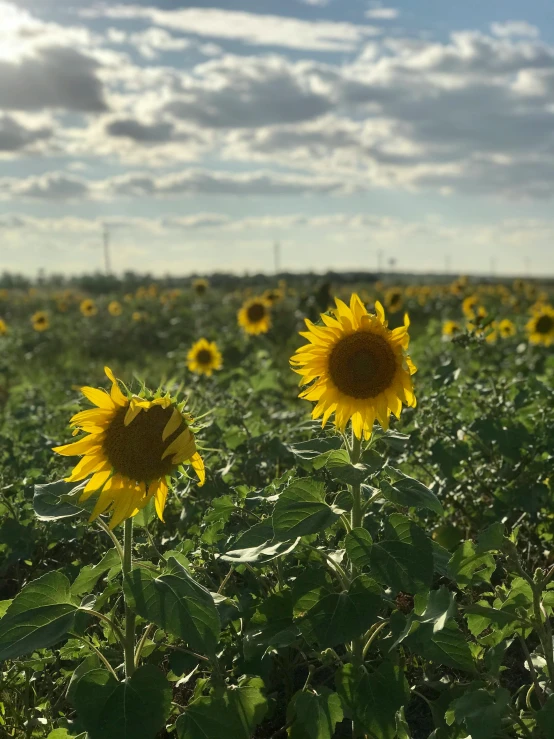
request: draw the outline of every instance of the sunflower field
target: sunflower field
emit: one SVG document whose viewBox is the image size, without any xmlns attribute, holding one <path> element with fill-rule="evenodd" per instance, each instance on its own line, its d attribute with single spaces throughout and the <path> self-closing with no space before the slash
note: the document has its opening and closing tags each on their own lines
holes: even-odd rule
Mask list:
<svg viewBox="0 0 554 739">
<path fill-rule="evenodd" d="M 25 739 L 465 739 L 554 738 L 554 286 L 538 281 L 363 279 L 254 278 L 141 281 L 89 278 L 68 286 L 10 284 L 0 291 L 0 738 Z"/>
</svg>

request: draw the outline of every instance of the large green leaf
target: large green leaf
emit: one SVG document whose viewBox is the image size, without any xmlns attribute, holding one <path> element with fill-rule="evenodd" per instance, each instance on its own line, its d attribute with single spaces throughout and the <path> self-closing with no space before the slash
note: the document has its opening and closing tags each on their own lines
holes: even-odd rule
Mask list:
<svg viewBox="0 0 554 739">
<path fill-rule="evenodd" d="M 339 449 L 343 442 L 341 437 L 337 435 L 328 437 L 318 438 L 292 444 L 286 445 L 286 448 L 294 455 L 303 460 L 312 460 L 325 453 L 334 450 Z"/>
<path fill-rule="evenodd" d="M 371 549 L 373 542 L 371 535 L 367 530 L 361 527 L 357 527 L 348 533 L 345 539 L 345 545 L 346 551 L 351 561 L 356 568 L 361 569 L 370 565 L 370 559 Z"/>
<path fill-rule="evenodd" d="M 226 688 L 222 695 L 203 696 L 189 703 L 176 723 L 177 739 L 250 739 L 257 725 L 261 723 L 267 712 L 267 701 L 263 693 L 264 684 L 260 678 L 247 678 L 238 685 Z"/>
<path fill-rule="evenodd" d="M 541 710 L 535 715 L 539 726 L 544 734 L 545 739 L 554 739 L 554 695 L 550 695 Z"/>
<path fill-rule="evenodd" d="M 380 488 L 383 495 L 386 499 L 399 505 L 407 507 L 413 507 L 417 509 L 427 509 L 439 515 L 443 513 L 442 505 L 436 495 L 428 488 L 416 479 L 404 475 L 402 478 L 391 484 L 386 481 L 382 482 Z"/>
<path fill-rule="evenodd" d="M 446 627 L 438 631 L 433 631 L 434 625 L 430 623 L 421 624 L 417 630 L 405 640 L 405 644 L 414 652 L 435 663 L 472 673 L 475 672 L 475 664 L 466 638 L 453 619 L 447 622 Z"/>
<path fill-rule="evenodd" d="M 452 705 L 452 710 L 447 713 L 447 722 L 451 724 L 454 719 L 457 724 L 464 724 L 473 739 L 490 739 L 500 731 L 502 724 L 502 719 L 509 710 L 510 696 L 509 692 L 503 688 L 497 688 L 493 695 L 481 688 L 474 690 L 469 690 L 460 698 L 454 701 Z"/>
<path fill-rule="evenodd" d="M 311 591 L 312 599 L 311 607 L 306 611 L 304 616 L 297 623 L 308 639 L 315 638 L 322 648 L 331 647 L 347 642 L 354 638 L 362 635 L 375 621 L 382 603 L 379 586 L 371 579 L 365 575 L 361 575 L 353 580 L 348 590 L 340 593 L 329 592 L 319 586 L 315 591 Z M 305 595 L 302 600 L 304 607 L 309 604 L 308 599 Z"/>
<path fill-rule="evenodd" d="M 234 543 L 233 548 L 221 556 L 222 560 L 232 563 L 264 564 L 276 558 L 287 554 L 294 550 L 300 540 L 300 536 L 290 541 L 272 541 L 274 536 L 272 518 L 271 517 L 259 522 L 239 536 Z"/>
<path fill-rule="evenodd" d="M 462 587 L 476 584 L 483 581 L 489 583 L 492 574 L 496 568 L 494 557 L 488 552 L 477 552 L 474 545 L 471 541 L 465 541 L 454 553 L 449 561 L 448 570 L 449 576 L 457 582 Z"/>
<path fill-rule="evenodd" d="M 62 520 L 60 519 L 70 518 L 82 513 L 83 509 L 77 505 L 78 499 L 87 481 L 77 484 L 69 483 L 64 480 L 59 480 L 48 484 L 36 485 L 34 489 L 33 506 L 38 519 L 45 521 Z"/>
<path fill-rule="evenodd" d="M 343 718 L 343 711 L 339 695 L 324 687 L 318 687 L 317 692 L 299 691 L 292 699 L 287 710 L 287 720 L 291 725 L 289 731 L 289 739 L 332 739 L 335 735 L 335 727 Z"/>
<path fill-rule="evenodd" d="M 352 485 L 360 484 L 370 476 L 372 470 L 368 466 L 362 463 L 352 464 L 347 450 L 343 449 L 330 452 L 327 459 L 326 466 L 333 478 L 345 484 Z"/>
<path fill-rule="evenodd" d="M 346 716 L 354 720 L 373 736 L 383 739 L 396 739 L 396 713 L 409 699 L 409 688 L 402 669 L 389 662 L 382 662 L 375 671 L 369 674 L 364 670 L 357 669 L 351 664 L 345 665 L 338 670 L 335 679 L 337 691 L 341 698 Z"/>
<path fill-rule="evenodd" d="M 61 572 L 50 572 L 27 585 L 12 602 L 0 622 L 0 660 L 13 658 L 28 654 L 37 649 L 49 647 L 60 641 L 72 630 L 78 606 L 71 596 L 69 580 Z"/>
<path fill-rule="evenodd" d="M 153 739 L 163 726 L 170 712 L 171 700 L 171 688 L 162 672 L 154 665 L 144 665 L 135 672 L 130 679 L 119 683 L 109 671 L 100 668 L 86 672 L 77 683 L 73 696 L 73 702 L 79 718 L 90 739 Z"/>
<path fill-rule="evenodd" d="M 325 492 L 323 486 L 310 480 L 302 479 L 294 482 L 282 492 L 275 506 L 272 517 L 275 541 L 284 541 L 310 534 L 318 533 L 323 531 L 334 523 L 344 511 L 333 506 L 328 505 L 325 500 Z"/>
<path fill-rule="evenodd" d="M 113 568 L 121 565 L 120 556 L 115 548 L 107 551 L 101 561 L 96 565 L 88 565 L 83 568 L 75 580 L 72 584 L 70 589 L 72 594 L 77 595 L 82 595 L 89 592 L 93 589 L 100 577 Z"/>
<path fill-rule="evenodd" d="M 157 576 L 149 570 L 142 568 L 133 569 L 125 579 L 124 586 L 125 596 L 131 608 L 144 618 L 156 624 L 168 632 L 182 639 L 195 651 L 212 656 L 215 652 L 220 631 L 220 619 L 211 594 L 203 587 L 193 580 L 185 568 L 171 556 L 166 568 L 161 575 Z"/>
<path fill-rule="evenodd" d="M 396 592 L 418 593 L 429 591 L 433 574 L 433 561 L 431 545 L 419 547 L 396 540 L 385 540 L 374 544 L 371 550 L 371 571 L 378 581 L 389 586 Z"/>
</svg>

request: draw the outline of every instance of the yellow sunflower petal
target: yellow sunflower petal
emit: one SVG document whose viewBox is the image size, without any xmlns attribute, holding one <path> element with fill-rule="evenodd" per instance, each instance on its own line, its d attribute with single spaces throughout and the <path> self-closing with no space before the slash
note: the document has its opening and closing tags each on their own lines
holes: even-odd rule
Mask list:
<svg viewBox="0 0 554 739">
<path fill-rule="evenodd" d="M 113 410 L 115 407 L 114 403 L 110 396 L 103 390 L 96 388 L 85 386 L 81 388 L 82 394 L 92 403 L 98 407 L 108 410 Z"/>
</svg>

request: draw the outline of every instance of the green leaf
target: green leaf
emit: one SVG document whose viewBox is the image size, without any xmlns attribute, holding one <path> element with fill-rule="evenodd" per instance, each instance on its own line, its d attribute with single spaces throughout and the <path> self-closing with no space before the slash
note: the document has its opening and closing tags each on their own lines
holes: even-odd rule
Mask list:
<svg viewBox="0 0 554 739">
<path fill-rule="evenodd" d="M 432 623 L 434 632 L 442 630 L 445 626 L 448 620 L 456 615 L 457 609 L 455 595 L 445 587 L 441 586 L 438 590 L 434 590 L 430 592 L 426 600 L 424 609 L 419 615 L 419 598 L 417 595 L 415 602 L 416 613 L 418 613 L 418 620 L 422 623 Z"/>
<path fill-rule="evenodd" d="M 458 724 L 464 724 L 473 739 L 490 739 L 501 729 L 503 716 L 507 713 L 510 701 L 510 693 L 503 688 L 498 688 L 493 695 L 484 689 L 470 690 L 460 698 L 454 701 L 452 705 L 455 719 Z"/>
<path fill-rule="evenodd" d="M 287 445 L 286 448 L 294 455 L 303 460 L 311 460 L 327 452 L 341 448 L 342 442 L 341 436 L 330 436 L 332 437 L 316 438 L 310 440 Z"/>
<path fill-rule="evenodd" d="M 318 687 L 316 692 L 300 691 L 294 695 L 287 709 L 287 720 L 292 723 L 289 730 L 289 739 L 332 739 L 335 735 L 335 726 L 343 720 L 343 711 L 339 695 L 324 687 Z"/>
<path fill-rule="evenodd" d="M 231 550 L 222 555 L 221 559 L 228 562 L 238 564 L 244 563 L 257 564 L 264 564 L 272 560 L 290 553 L 294 550 L 300 541 L 300 537 L 292 541 L 276 542 L 268 541 L 258 547 L 249 548 L 247 549 Z"/>
<path fill-rule="evenodd" d="M 331 452 L 328 456 L 326 466 L 333 478 L 334 479 L 346 484 L 351 485 L 361 484 L 370 475 L 370 468 L 362 463 L 352 464 L 347 450 L 342 449 Z"/>
<path fill-rule="evenodd" d="M 157 733 L 162 729 L 169 714 L 171 705 L 171 688 L 164 675 L 158 668 L 152 665 L 144 665 L 135 672 L 130 679 L 120 683 L 105 669 L 98 669 L 87 672 L 78 682 L 73 698 L 73 703 L 78 715 L 90 739 L 154 739 Z"/>
<path fill-rule="evenodd" d="M 443 512 L 443 507 L 436 495 L 428 488 L 416 479 L 405 476 L 391 485 L 386 481 L 382 481 L 380 487 L 381 491 L 386 499 L 401 506 L 409 507 L 413 507 L 417 509 L 428 509 L 440 516 Z"/>
<path fill-rule="evenodd" d="M 370 566 L 370 559 L 371 549 L 373 542 L 371 535 L 367 530 L 361 527 L 357 527 L 348 533 L 345 539 L 345 545 L 346 551 L 353 565 L 358 569 L 362 569 Z"/>
<path fill-rule="evenodd" d="M 301 605 L 307 610 L 297 624 L 307 638 L 314 637 L 322 648 L 332 647 L 362 635 L 375 621 L 382 603 L 379 585 L 364 574 L 353 580 L 348 590 L 340 593 L 328 592 L 325 587 L 319 586 L 301 599 Z M 297 612 L 298 602 L 294 608 Z"/>
<path fill-rule="evenodd" d="M 454 553 L 449 562 L 448 568 L 449 576 L 456 581 L 459 585 L 463 587 L 481 582 L 485 582 L 490 583 L 490 578 L 496 567 L 494 557 L 488 553 L 477 553 L 473 544 L 471 541 L 465 541 Z"/>
<path fill-rule="evenodd" d="M 203 587 L 193 580 L 185 568 L 171 556 L 166 568 L 160 576 L 142 568 L 133 569 L 125 579 L 124 584 L 125 596 L 131 608 L 144 618 L 154 623 L 173 635 L 182 639 L 195 651 L 211 656 L 215 654 L 220 631 L 220 619 L 211 594 Z"/>
<path fill-rule="evenodd" d="M 550 695 L 544 705 L 539 712 L 535 714 L 536 719 L 539 726 L 544 734 L 545 739 L 554 739 L 554 695 Z"/>
<path fill-rule="evenodd" d="M 479 536 L 477 542 L 476 553 L 479 554 L 492 551 L 501 550 L 503 545 L 504 540 L 505 526 L 501 522 L 496 522 L 484 530 Z"/>
<path fill-rule="evenodd" d="M 319 533 L 335 523 L 338 518 L 344 511 L 328 505 L 325 501 L 325 494 L 323 486 L 306 479 L 302 479 L 294 482 L 282 492 L 274 508 L 272 517 L 275 541 L 284 541 L 310 534 Z"/>
<path fill-rule="evenodd" d="M 404 642 L 412 651 L 435 663 L 472 673 L 475 669 L 473 658 L 466 638 L 459 628 L 454 620 L 450 620 L 442 630 L 433 632 L 433 624 L 423 624 L 412 634 Z"/>
<path fill-rule="evenodd" d="M 420 529 L 421 534 L 415 534 L 418 541 L 416 545 L 397 540 L 386 540 L 373 544 L 370 557 L 371 561 L 371 571 L 378 581 L 389 586 L 396 592 L 400 591 L 411 593 L 427 592 L 430 588 L 433 574 L 433 559 L 431 543 Z"/>
<path fill-rule="evenodd" d="M 47 735 L 47 739 L 86 739 L 86 733 L 81 733 L 78 735 L 70 734 L 67 729 L 64 728 L 55 729 Z"/>
<path fill-rule="evenodd" d="M 5 614 L 10 605 L 13 601 L 13 599 L 8 599 L 10 600 L 6 600 L 0 601 L 0 618 L 2 618 Z"/>
<path fill-rule="evenodd" d="M 222 695 L 203 696 L 189 703 L 175 725 L 178 739 L 250 739 L 257 725 L 262 722 L 267 712 L 267 701 L 263 693 L 264 684 L 260 678 L 247 678 L 237 687 L 233 686 L 226 688 Z"/>
<path fill-rule="evenodd" d="M 35 485 L 34 490 L 33 507 L 38 519 L 44 521 L 51 521 L 74 517 L 82 512 L 83 508 L 73 504 L 76 503 L 87 481 L 75 485 L 74 483 L 69 483 L 64 480 L 60 480 L 51 483 L 40 485 Z M 68 496 L 74 499 L 70 502 L 66 501 Z"/>
<path fill-rule="evenodd" d="M 370 674 L 356 668 L 351 664 L 345 665 L 338 670 L 335 679 L 337 691 L 341 698 L 346 716 L 356 721 L 370 734 L 381 739 L 396 739 L 397 735 L 396 713 L 409 701 L 409 688 L 402 669 L 389 662 L 382 662 L 376 670 Z"/>
<path fill-rule="evenodd" d="M 49 647 L 62 640 L 72 628 L 78 608 L 71 595 L 69 580 L 60 572 L 50 572 L 25 586 L 12 602 L 0 622 L 0 660 L 18 657 L 28 654 L 37 649 Z"/>
<path fill-rule="evenodd" d="M 71 586 L 70 591 L 73 595 L 81 595 L 91 592 L 100 577 L 111 569 L 121 565 L 120 556 L 115 548 L 107 551 L 103 558 L 98 564 L 93 566 L 88 565 L 83 568 Z"/>
</svg>

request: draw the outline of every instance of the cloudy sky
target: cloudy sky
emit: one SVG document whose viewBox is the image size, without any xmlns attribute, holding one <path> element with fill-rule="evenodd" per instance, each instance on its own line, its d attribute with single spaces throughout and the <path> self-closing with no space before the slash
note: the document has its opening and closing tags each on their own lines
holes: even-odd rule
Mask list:
<svg viewBox="0 0 554 739">
<path fill-rule="evenodd" d="M 550 0 L 398 0 L 390 4 L 358 0 L 139 0 L 100 3 L 87 0 L 0 0 L 0 268 L 36 274 L 37 270 L 76 273 L 102 268 L 102 228 L 109 227 L 114 269 L 174 273 L 273 270 L 273 243 L 280 242 L 283 269 L 375 269 L 379 260 L 405 270 L 554 274 L 554 17 Z"/>
</svg>

